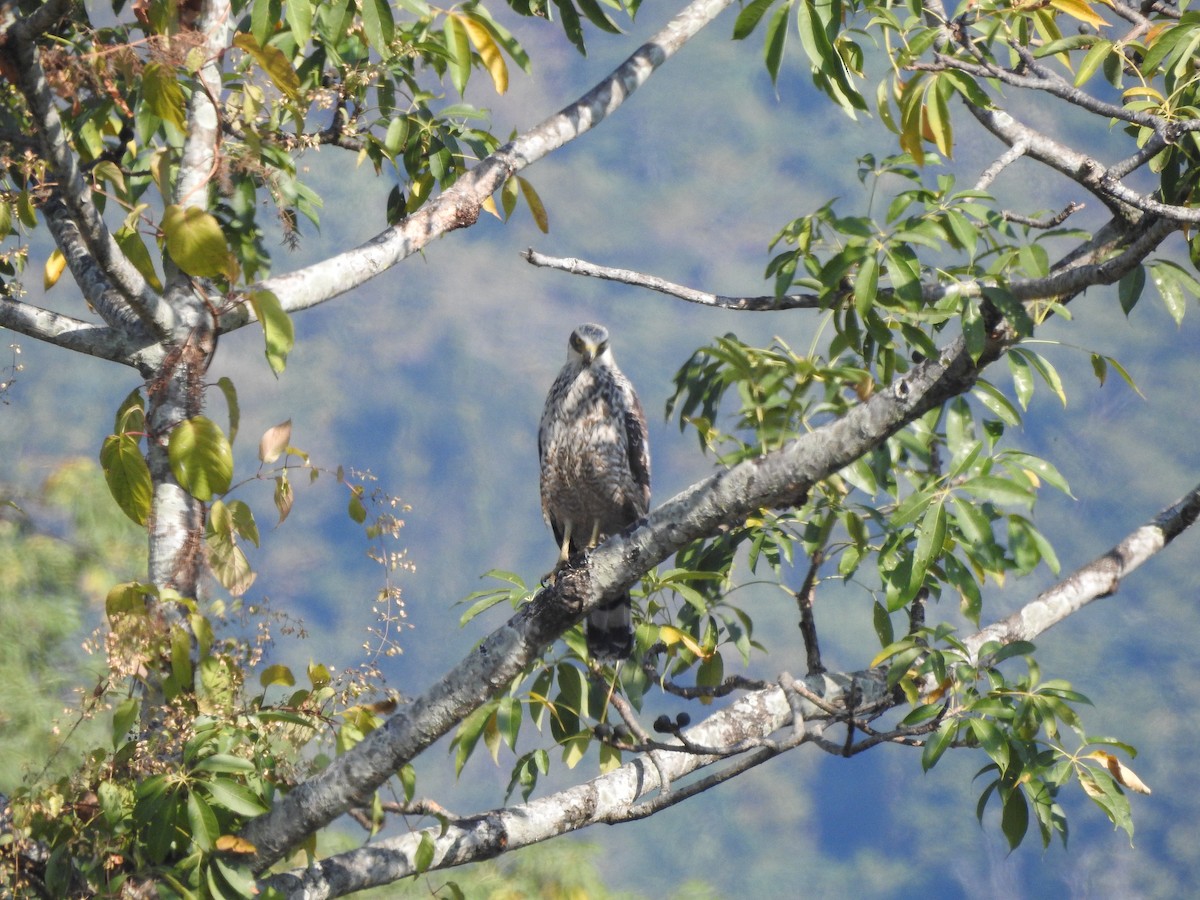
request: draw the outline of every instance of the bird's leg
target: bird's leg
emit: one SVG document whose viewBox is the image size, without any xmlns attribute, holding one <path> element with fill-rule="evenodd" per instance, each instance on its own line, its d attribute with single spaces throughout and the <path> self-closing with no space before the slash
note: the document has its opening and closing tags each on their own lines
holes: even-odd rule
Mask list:
<svg viewBox="0 0 1200 900">
<path fill-rule="evenodd" d="M 569 520 L 564 523 L 563 534 L 558 562 L 555 569 L 560 568 L 565 565 L 569 557 L 569 551 L 573 527 L 573 522 Z"/>
<path fill-rule="evenodd" d="M 599 520 L 595 520 L 590 538 L 585 548 L 590 551 L 596 547 L 599 542 L 600 526 Z"/>
<path fill-rule="evenodd" d="M 554 584 L 557 574 L 567 565 L 573 527 L 573 523 L 569 520 L 563 524 L 563 535 L 561 543 L 559 556 L 552 570 L 541 579 L 541 585 L 546 586 Z"/>
</svg>

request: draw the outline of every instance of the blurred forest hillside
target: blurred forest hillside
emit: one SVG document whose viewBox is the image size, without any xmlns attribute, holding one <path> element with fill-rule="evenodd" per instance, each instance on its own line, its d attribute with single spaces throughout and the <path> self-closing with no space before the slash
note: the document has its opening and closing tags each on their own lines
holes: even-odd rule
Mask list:
<svg viewBox="0 0 1200 900">
<path fill-rule="evenodd" d="M 367 471 L 408 506 L 401 541 L 413 568 L 400 577 L 405 628 L 390 636 L 404 652 L 377 660 L 391 688 L 414 695 L 500 621 L 504 606 L 459 628 L 460 600 L 481 587 L 490 569 L 517 571 L 531 584 L 549 569 L 556 549 L 539 509 L 536 435 L 541 406 L 575 324 L 594 320 L 610 328 L 616 358 L 639 390 L 649 418 L 656 503 L 711 471 L 715 462 L 663 415 L 675 372 L 698 346 L 728 332 L 764 345 L 776 334 L 799 353 L 826 341 L 813 312 L 720 312 L 628 287 L 532 267 L 519 255 L 525 248 L 643 271 L 718 294 L 766 294 L 767 245 L 781 224 L 838 196 L 847 208 L 865 208 L 871 193 L 857 179 L 855 159 L 879 143 L 882 127 L 868 115 L 853 121 L 817 97 L 798 53 L 774 87 L 763 69 L 759 41 L 730 41 L 734 12 L 696 39 L 602 128 L 526 172 L 546 205 L 551 231 L 542 235 L 526 211 L 458 233 L 359 289 L 349 303 L 322 306 L 295 316 L 296 347 L 281 378 L 262 378 L 261 333 L 249 328 L 223 338 L 209 377 L 231 376 L 239 386 L 244 437 L 234 447 L 239 472 L 255 470 L 254 441 L 269 425 L 291 418 L 294 443 L 321 465 Z M 1190 789 L 1200 728 L 1199 538 L 1189 532 L 1120 591 L 1037 641 L 1043 671 L 1068 678 L 1097 705 L 1083 714 L 1088 731 L 1115 734 L 1138 748 L 1137 772 L 1156 792 L 1136 800 L 1134 845 L 1078 792 L 1066 799 L 1072 831 L 1068 849 L 1028 842 L 1010 855 L 996 829 L 975 825 L 977 758 L 948 758 L 927 776 L 914 752 L 893 748 L 848 760 L 791 754 L 648 821 L 579 835 L 604 851 L 591 857 L 610 886 L 666 897 L 693 878 L 720 896 L 994 897 L 1182 897 L 1200 883 L 1200 848 L 1186 823 L 1200 821 L 1200 794 Z M 1200 467 L 1196 384 L 1200 315 L 1192 303 L 1178 328 L 1155 298 L 1145 298 L 1125 323 L 1113 290 L 1091 290 L 1076 306 L 1068 344 L 1040 348 L 1062 373 L 1069 398 L 1065 409 L 1049 391 L 1036 392 L 1020 447 L 1054 460 L 1078 499 L 1044 492 L 1036 513 L 1069 573 L 1193 486 Z M 322 482 L 297 486 L 294 514 L 251 560 L 260 575 L 247 596 L 303 622 L 308 641 L 280 638 L 269 656 L 302 667 L 311 657 L 348 667 L 379 646 L 372 609 L 381 572 L 344 516 L 344 497 Z M 27 503 L 79 456 L 94 461 L 119 401 L 138 383 L 134 374 L 3 331 L 1 351 L 17 343 L 21 368 L 0 404 L 0 498 Z M 595 35 L 581 59 L 552 27 L 504 19 L 533 57 L 535 68 L 498 99 L 484 78 L 470 84 L 468 99 L 493 110 L 497 135 L 532 125 L 613 69 L 630 46 Z M 277 250 L 276 269 L 288 269 L 371 237 L 384 221 L 383 196 L 374 176 L 327 152 L 304 158 L 327 205 L 294 251 Z M 417 763 L 423 790 L 455 810 L 501 804 L 510 773 L 479 753 L 456 782 L 451 758 L 434 752 Z M 771 657 L 757 656 L 746 675 L 771 675 L 803 658 L 794 601 L 784 593 L 748 586 L 745 604 L 761 632 L 795 636 Z M 817 607 L 827 665 L 853 669 L 870 622 L 843 615 L 832 590 Z M 23 613 L 64 631 L 58 651 L 73 657 L 101 611 L 49 593 Z M 1058 209 L 1072 197 L 1038 196 L 1042 175 L 1030 162 L 1002 174 L 996 192 Z M 30 627 L 10 596 L 0 596 L 0 672 Z M 67 278 L 43 296 L 36 272 L 49 247 L 33 247 L 28 297 L 53 309 L 77 304 Z M 963 129 L 955 154 L 982 169 L 998 152 L 988 136 Z M 1019 581 L 991 611 L 1013 610 L 1055 579 L 1047 573 Z M 1102 386 L 1092 371 L 1091 351 L 1119 359 L 1141 393 L 1111 373 Z M 647 4 L 630 31 L 649 36 L 674 11 Z M 10 788 L 16 771 L 6 757 L 1 788 Z M 17 744 L 33 766 L 40 761 L 29 742 Z M 1060 331 L 1052 322 L 1037 337 L 1052 343 Z"/>
</svg>

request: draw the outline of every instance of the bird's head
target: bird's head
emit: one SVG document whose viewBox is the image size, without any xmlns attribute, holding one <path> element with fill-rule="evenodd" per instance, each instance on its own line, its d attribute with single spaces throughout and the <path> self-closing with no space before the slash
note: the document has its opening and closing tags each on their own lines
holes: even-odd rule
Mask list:
<svg viewBox="0 0 1200 900">
<path fill-rule="evenodd" d="M 580 359 L 585 366 L 590 366 L 592 362 L 606 352 L 609 346 L 609 336 L 607 330 L 603 326 L 589 323 L 581 325 L 572 332 L 569 341 L 569 359 Z"/>
</svg>

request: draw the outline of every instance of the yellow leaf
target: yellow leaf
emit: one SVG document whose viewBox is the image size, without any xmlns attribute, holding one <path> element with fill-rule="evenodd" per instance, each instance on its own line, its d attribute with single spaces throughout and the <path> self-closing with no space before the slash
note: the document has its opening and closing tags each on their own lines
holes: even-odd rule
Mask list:
<svg viewBox="0 0 1200 900">
<path fill-rule="evenodd" d="M 280 49 L 271 45 L 264 47 L 259 45 L 253 35 L 244 32 L 236 35 L 234 45 L 252 56 L 263 71 L 265 71 L 278 88 L 291 99 L 296 99 L 300 89 L 300 81 L 298 75 L 285 55 Z"/>
<path fill-rule="evenodd" d="M 55 248 L 51 253 L 46 262 L 44 273 L 44 290 L 48 291 L 56 284 L 66 267 L 66 261 L 64 256 L 60 250 Z"/>
<path fill-rule="evenodd" d="M 465 27 L 471 43 L 473 44 L 493 81 L 494 86 L 498 94 L 504 94 L 508 86 L 508 70 L 498 45 L 489 31 L 480 23 L 469 17 L 455 15 Z"/>
<path fill-rule="evenodd" d="M 566 741 L 563 748 L 563 761 L 569 769 L 573 769 L 583 758 L 585 754 L 589 743 L 589 739 L 585 737 L 583 738 L 571 738 Z"/>
<path fill-rule="evenodd" d="M 548 233 L 549 228 L 548 215 L 539 195 L 530 183 L 522 177 L 517 176 L 517 180 L 521 193 L 524 197 L 537 226 L 544 233 Z"/>
<path fill-rule="evenodd" d="M 256 846 L 244 838 L 234 835 L 227 834 L 219 836 L 215 844 L 215 848 L 220 852 L 224 852 L 240 854 L 252 854 L 256 852 Z"/>
<path fill-rule="evenodd" d="M 497 218 L 502 220 L 502 217 L 495 203 L 494 197 L 490 196 L 482 203 L 482 208 Z"/>
<path fill-rule="evenodd" d="M 1152 87 L 1147 85 L 1131 87 L 1123 92 L 1123 98 L 1126 102 L 1136 97 L 1145 97 L 1160 102 L 1165 102 L 1165 99 L 1161 93 Z"/>
<path fill-rule="evenodd" d="M 1108 27 L 1108 23 L 1095 12 L 1091 5 L 1083 0 L 1050 0 L 1050 7 L 1086 23 L 1098 29 Z"/>
<path fill-rule="evenodd" d="M 659 630 L 659 639 L 669 647 L 681 642 L 690 652 L 700 658 L 707 659 L 712 655 L 707 652 L 689 635 L 671 626 L 661 626 Z"/>
</svg>

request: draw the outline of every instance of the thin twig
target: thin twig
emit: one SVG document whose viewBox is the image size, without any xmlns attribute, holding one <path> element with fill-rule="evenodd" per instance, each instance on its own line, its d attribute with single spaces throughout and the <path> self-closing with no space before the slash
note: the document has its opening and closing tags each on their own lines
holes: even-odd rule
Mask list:
<svg viewBox="0 0 1200 900">
<path fill-rule="evenodd" d="M 602 266 L 576 258 L 548 256 L 529 248 L 521 254 L 532 265 L 560 270 L 572 274 L 598 278 L 646 288 L 691 302 L 707 306 L 742 311 L 776 311 L 790 309 L 818 309 L 821 305 L 816 295 L 808 294 L 731 297 L 693 289 L 653 276 L 631 270 Z"/>
<path fill-rule="evenodd" d="M 799 626 L 805 645 L 808 675 L 818 675 L 827 671 L 822 663 L 813 610 L 818 570 L 824 558 L 823 550 L 819 549 L 813 553 L 802 587 L 795 594 L 800 614 Z"/>
<path fill-rule="evenodd" d="M 1001 213 L 1004 220 L 1038 229 L 1048 229 L 1056 227 L 1076 212 L 1085 208 L 1085 204 L 1072 201 L 1058 213 L 1048 218 L 1042 219 L 1037 219 L 1006 210 Z"/>
</svg>

